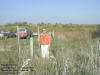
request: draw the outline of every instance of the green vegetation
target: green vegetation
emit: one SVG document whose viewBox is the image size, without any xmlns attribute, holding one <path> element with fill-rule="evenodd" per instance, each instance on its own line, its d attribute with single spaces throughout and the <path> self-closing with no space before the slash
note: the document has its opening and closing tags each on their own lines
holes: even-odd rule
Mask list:
<svg viewBox="0 0 100 75">
<path fill-rule="evenodd" d="M 97 41 L 98 43 L 100 39 L 100 38 L 96 39 L 84 40 L 76 40 L 78 39 L 69 40 L 63 33 L 62 35 L 56 34 L 55 38 L 53 39 L 52 40 L 50 51 L 50 56 L 55 56 L 56 60 L 53 58 L 54 59 L 49 58 L 51 59 L 42 60 L 40 55 L 41 53 L 39 49 L 38 51 L 38 44 L 37 37 L 34 37 L 34 56 L 30 62 L 28 66 L 34 67 L 34 71 L 32 71 L 32 75 L 34 73 L 36 73 L 36 75 L 56 75 L 54 74 L 58 73 L 58 75 L 63 75 L 61 74 L 68 75 L 99 75 L 96 73 L 99 73 L 100 63 L 99 59 L 100 55 L 99 53 L 100 53 L 98 45 Z M 8 63 L 6 64 L 16 63 L 18 64 L 21 66 L 24 60 L 30 58 L 29 43 L 29 39 L 21 39 L 20 42 L 21 52 L 20 61 L 21 63 L 19 64 L 18 61 L 18 56 L 17 39 L 15 38 L 11 38 L 13 39 L 8 38 L 10 39 L 4 39 L 0 40 L 0 48 L 6 50 L 4 51 L 0 51 L 0 64 Z M 24 74 L 26 75 L 30 75 L 30 73 L 29 71 Z M 6 47 L 3 47 L 4 46 Z"/>
<path fill-rule="evenodd" d="M 99 75 L 100 73 L 99 68 L 100 70 L 100 46 L 99 48 L 100 42 L 99 44 L 100 37 L 95 34 L 94 33 L 97 33 L 99 32 L 98 26 L 97 25 L 87 26 L 83 26 L 75 25 L 77 26 L 61 25 L 52 25 L 54 26 L 48 25 L 43 25 L 45 26 L 40 25 L 40 30 L 44 27 L 45 27 L 49 30 L 47 31 L 51 31 L 55 30 L 55 37 L 53 38 L 52 39 L 50 50 L 50 56 L 54 56 L 56 58 L 52 58 L 43 60 L 41 57 L 41 52 L 39 49 L 38 43 L 37 36 L 34 36 L 34 56 L 26 67 L 33 67 L 33 71 L 28 71 L 24 74 L 27 75 L 32 75 L 30 74 L 37 75 L 74 75 Z M 28 39 L 20 39 L 20 42 L 21 54 L 19 57 L 18 53 L 17 36 L 16 38 L 0 39 L 0 64 L 13 64 L 11 63 L 18 64 L 19 67 L 23 66 L 22 65 L 24 60 L 31 58 L 30 53 L 30 48 L 29 43 L 30 45 L 30 40 Z M 2 26 L 1 25 L 0 30 L 6 29 L 10 29 L 16 32 L 16 26 L 12 26 L 14 25 L 10 26 Z M 32 26 L 22 25 L 19 27 L 27 27 L 31 29 L 32 29 L 33 32 L 37 32 L 37 26 Z M 91 38 L 94 36 L 95 36 L 95 38 Z M 20 56 L 20 60 L 19 58 Z M 90 34 L 91 33 L 91 36 Z"/>
<path fill-rule="evenodd" d="M 47 28 L 49 32 L 50 31 L 54 31 L 53 30 L 56 32 L 66 32 L 79 31 L 94 31 L 98 30 L 98 26 L 100 25 L 77 25 L 79 24 L 76 25 L 72 24 L 74 25 L 66 24 L 32 24 L 34 25 L 30 24 L 32 25 L 27 24 L 27 22 L 21 22 L 23 23 L 19 23 L 9 24 L 4 26 L 0 26 L 0 31 L 5 29 L 12 30 L 14 32 L 16 32 L 17 31 L 16 26 L 18 25 L 23 28 L 24 26 L 24 28 L 28 28 L 32 30 L 33 32 L 37 32 L 37 27 L 40 26 L 40 32 L 42 28 Z"/>
</svg>

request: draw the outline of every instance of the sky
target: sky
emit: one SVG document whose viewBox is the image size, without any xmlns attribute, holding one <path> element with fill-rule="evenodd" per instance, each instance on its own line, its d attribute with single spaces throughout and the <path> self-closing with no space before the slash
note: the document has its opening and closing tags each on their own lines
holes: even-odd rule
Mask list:
<svg viewBox="0 0 100 75">
<path fill-rule="evenodd" d="M 100 24 L 100 0 L 0 0 L 0 25 L 3 25 L 9 23 L 22 22 L 26 21 L 26 22 L 35 24 L 43 22 L 46 23 L 61 23 L 66 24 L 70 23 L 75 24 Z"/>
</svg>

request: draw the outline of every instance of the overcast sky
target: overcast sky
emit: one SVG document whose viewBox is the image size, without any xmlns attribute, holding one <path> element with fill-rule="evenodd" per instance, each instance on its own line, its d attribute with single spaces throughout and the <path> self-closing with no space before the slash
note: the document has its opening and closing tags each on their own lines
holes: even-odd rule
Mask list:
<svg viewBox="0 0 100 75">
<path fill-rule="evenodd" d="M 65 23 L 82 24 L 100 24 L 100 0 L 0 0 L 0 25 L 3 24 L 18 22 L 28 21 L 26 22 L 30 23 L 34 23 L 34 24 L 43 22 L 46 23 L 57 23 L 55 22 L 61 23 Z"/>
</svg>

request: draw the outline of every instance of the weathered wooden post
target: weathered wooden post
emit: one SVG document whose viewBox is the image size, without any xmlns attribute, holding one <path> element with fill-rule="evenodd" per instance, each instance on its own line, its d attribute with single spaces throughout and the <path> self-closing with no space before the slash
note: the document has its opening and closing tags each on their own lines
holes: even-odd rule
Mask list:
<svg viewBox="0 0 100 75">
<path fill-rule="evenodd" d="M 97 42 L 98 50 L 100 50 L 100 41 L 98 40 Z"/>
<path fill-rule="evenodd" d="M 19 31 L 19 26 L 17 26 L 17 30 L 18 42 L 18 53 L 20 59 L 20 42 Z"/>
<path fill-rule="evenodd" d="M 33 56 L 33 37 L 30 37 L 30 52 L 32 58 Z"/>
<path fill-rule="evenodd" d="M 54 38 L 55 37 L 55 33 L 53 29 L 52 37 Z"/>
<path fill-rule="evenodd" d="M 39 29 L 40 29 L 38 24 L 38 44 L 39 48 L 38 48 L 40 51 L 40 42 L 39 41 L 40 33 Z"/>
</svg>

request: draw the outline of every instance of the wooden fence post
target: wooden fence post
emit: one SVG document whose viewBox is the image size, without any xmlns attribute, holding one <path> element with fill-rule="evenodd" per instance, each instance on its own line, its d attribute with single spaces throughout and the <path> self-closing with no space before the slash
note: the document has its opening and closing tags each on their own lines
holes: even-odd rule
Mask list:
<svg viewBox="0 0 100 75">
<path fill-rule="evenodd" d="M 30 37 L 30 52 L 32 58 L 33 56 L 33 37 Z"/>
<path fill-rule="evenodd" d="M 17 26 L 17 30 L 18 42 L 18 53 L 20 59 L 20 42 L 19 31 L 19 26 Z"/>
</svg>

